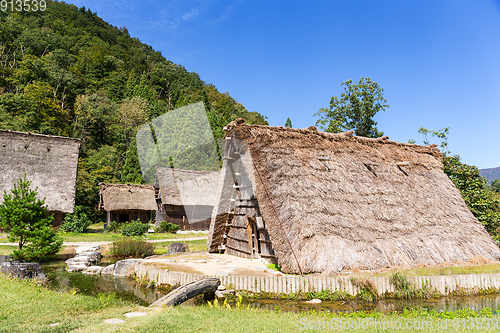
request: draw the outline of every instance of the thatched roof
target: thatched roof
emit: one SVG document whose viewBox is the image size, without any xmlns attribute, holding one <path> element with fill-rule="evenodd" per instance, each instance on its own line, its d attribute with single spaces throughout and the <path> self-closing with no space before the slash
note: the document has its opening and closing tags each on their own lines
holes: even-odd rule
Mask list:
<svg viewBox="0 0 500 333">
<path fill-rule="evenodd" d="M 112 184 L 100 183 L 100 198 L 99 209 L 107 211 L 136 210 L 153 211 L 157 209 L 155 198 L 154 186 L 150 185 L 118 184 Z"/>
<path fill-rule="evenodd" d="M 38 198 L 46 198 L 45 203 L 50 211 L 54 212 L 73 213 L 78 159 L 78 152 L 81 140 L 71 138 L 20 132 L 0 130 L 0 204 L 3 200 L 3 191 L 9 191 L 18 180 L 26 173 L 27 179 L 32 181 L 32 188 L 38 187 Z"/>
<path fill-rule="evenodd" d="M 470 212 L 457 189 L 444 172 L 439 150 L 435 147 L 392 142 L 386 138 L 372 139 L 354 136 L 350 133 L 331 134 L 318 132 L 314 126 L 305 130 L 242 124 L 239 120 L 228 125 L 226 137 L 236 147 L 241 147 L 240 152 L 275 252 L 283 272 L 299 273 L 298 266 L 288 243 L 288 238 L 304 273 L 329 273 L 353 269 L 375 269 L 394 266 L 432 265 L 479 257 L 497 261 L 500 257 L 500 251 L 482 225 Z M 214 212 L 208 246 L 214 252 L 223 241 L 224 216 L 227 212 L 227 202 L 220 200 Z M 224 187 L 219 192 L 220 198 L 224 198 Z M 277 218 L 270 200 L 274 205 L 281 222 Z"/>
<path fill-rule="evenodd" d="M 200 171 L 176 169 L 157 167 L 155 176 L 156 180 L 156 186 L 159 187 L 159 194 L 163 205 L 171 205 L 198 206 L 200 205 L 213 206 L 216 201 L 215 195 L 220 178 L 220 172 L 212 171 Z"/>
</svg>

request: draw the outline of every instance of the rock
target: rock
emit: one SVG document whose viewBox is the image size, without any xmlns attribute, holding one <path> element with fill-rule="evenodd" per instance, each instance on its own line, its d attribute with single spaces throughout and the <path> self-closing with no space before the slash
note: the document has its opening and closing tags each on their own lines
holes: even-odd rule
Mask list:
<svg viewBox="0 0 500 333">
<path fill-rule="evenodd" d="M 44 272 L 39 263 L 26 263 L 8 262 L 4 262 L 0 264 L 0 271 L 1 273 L 22 279 L 27 279 L 46 280 L 47 278 Z"/>
<path fill-rule="evenodd" d="M 102 322 L 109 324 L 122 324 L 127 322 L 125 321 L 120 319 L 114 318 L 110 318 L 112 319 L 106 319 Z"/>
<path fill-rule="evenodd" d="M 53 323 L 48 325 L 51 327 L 54 327 L 59 325 L 61 323 Z"/>
<path fill-rule="evenodd" d="M 100 249 L 100 246 L 98 245 L 86 245 L 82 246 L 75 248 L 76 253 L 79 254 L 83 252 L 94 252 Z"/>
<path fill-rule="evenodd" d="M 172 255 L 182 253 L 184 253 L 188 251 L 188 248 L 186 244 L 182 243 L 174 243 L 170 245 L 169 248 L 167 255 Z"/>
<path fill-rule="evenodd" d="M 90 267 L 86 267 L 82 272 L 83 274 L 92 275 L 96 275 L 100 274 L 103 269 L 103 267 L 101 266 L 88 266 Z"/>
<path fill-rule="evenodd" d="M 200 259 L 201 260 L 196 260 L 195 263 L 206 263 L 206 260 Z"/>
<path fill-rule="evenodd" d="M 306 303 L 311 304 L 318 304 L 322 302 L 320 299 L 311 299 L 313 300 L 306 301 Z"/>
<path fill-rule="evenodd" d="M 226 289 L 225 285 L 220 285 L 218 288 L 219 291 L 222 291 Z"/>
<path fill-rule="evenodd" d="M 124 260 L 116 261 L 114 269 L 113 276 L 119 276 L 123 277 L 127 276 L 132 273 L 133 270 L 135 266 L 139 263 L 144 261 L 144 259 L 128 259 Z"/>
<path fill-rule="evenodd" d="M 97 251 L 93 251 L 95 252 L 82 252 L 78 254 L 77 254 L 75 258 L 84 257 L 89 257 L 92 262 L 94 262 L 98 261 L 101 257 L 101 252 Z"/>
<path fill-rule="evenodd" d="M 10 262 L 14 259 L 12 257 L 5 255 L 0 255 L 0 263 L 9 262 Z"/>
<path fill-rule="evenodd" d="M 216 290 L 215 292 L 215 296 L 218 298 L 222 298 L 226 297 L 224 295 L 220 290 Z"/>
<path fill-rule="evenodd" d="M 67 271 L 70 272 L 75 272 L 82 271 L 89 266 L 85 264 L 75 264 L 73 265 L 68 265 L 66 268 Z"/>
<path fill-rule="evenodd" d="M 68 259 L 64 262 L 68 265 L 82 264 L 86 264 L 88 266 L 90 265 L 91 259 L 92 258 L 88 257 L 84 256 L 86 257 L 77 257 Z"/>
<path fill-rule="evenodd" d="M 115 264 L 110 264 L 112 265 L 109 265 L 102 269 L 101 274 L 102 275 L 113 275 L 114 271 Z"/>
<path fill-rule="evenodd" d="M 144 316 L 148 315 L 148 313 L 140 312 L 130 312 L 125 314 L 126 317 L 137 317 Z"/>
</svg>

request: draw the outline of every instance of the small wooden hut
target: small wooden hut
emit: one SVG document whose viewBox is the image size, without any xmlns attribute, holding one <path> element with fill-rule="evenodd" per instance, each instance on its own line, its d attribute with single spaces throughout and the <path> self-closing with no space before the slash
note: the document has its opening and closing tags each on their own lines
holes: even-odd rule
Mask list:
<svg viewBox="0 0 500 333">
<path fill-rule="evenodd" d="M 210 226 L 210 221 L 216 197 L 215 195 L 217 190 L 220 177 L 220 173 L 212 171 L 199 171 L 175 169 L 161 167 L 157 167 L 155 177 L 155 185 L 157 205 L 158 209 L 156 214 L 157 218 L 157 225 L 162 221 L 174 223 L 180 226 L 180 230 L 208 230 Z"/>
<path fill-rule="evenodd" d="M 500 257 L 500 251 L 483 226 L 470 212 L 456 187 L 443 171 L 440 151 L 434 146 L 423 146 L 389 141 L 387 137 L 375 139 L 353 136 L 352 132 L 333 134 L 318 132 L 315 127 L 295 129 L 244 124 L 241 118 L 228 125 L 224 142 L 225 153 L 217 202 L 214 209 L 207 246 L 210 252 L 223 252 L 244 257 L 262 257 L 278 263 L 284 273 L 319 273 L 328 274 L 355 269 L 367 270 L 383 268 L 441 264 L 478 258 L 497 261 Z"/>
<path fill-rule="evenodd" d="M 99 195 L 100 199 L 99 205 L 99 209 L 107 212 L 107 226 L 111 221 L 115 221 L 119 223 L 128 222 L 139 219 L 144 223 L 148 223 L 151 218 L 151 212 L 156 210 L 156 204 L 154 194 L 154 187 L 150 185 L 116 184 L 99 183 L 100 189 Z"/>
<path fill-rule="evenodd" d="M 54 215 L 53 226 L 59 226 L 67 213 L 73 213 L 75 196 L 76 181 L 80 140 L 72 138 L 12 131 L 0 130 L 0 204 L 3 200 L 3 192 L 11 190 L 16 182 L 26 174 L 27 179 L 32 181 L 31 188 L 38 188 L 38 197 L 41 199 L 45 198 L 45 203 L 49 211 Z"/>
</svg>

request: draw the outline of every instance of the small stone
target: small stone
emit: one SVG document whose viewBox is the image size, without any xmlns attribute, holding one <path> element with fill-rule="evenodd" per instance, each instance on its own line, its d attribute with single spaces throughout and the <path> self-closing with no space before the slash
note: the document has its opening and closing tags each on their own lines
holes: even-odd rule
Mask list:
<svg viewBox="0 0 500 333">
<path fill-rule="evenodd" d="M 137 317 L 144 316 L 148 315 L 148 313 L 140 312 L 129 312 L 131 313 L 126 313 L 125 316 L 130 318 L 131 317 Z"/>
<path fill-rule="evenodd" d="M 163 270 L 167 272 L 170 270 L 168 269 Z"/>
<path fill-rule="evenodd" d="M 188 261 L 184 259 L 180 259 L 177 261 L 182 262 L 186 262 Z"/>
<path fill-rule="evenodd" d="M 120 319 L 114 318 L 110 318 L 112 319 L 106 319 L 102 322 L 109 324 L 122 324 L 127 322 L 125 321 Z"/>
<path fill-rule="evenodd" d="M 321 300 L 316 298 L 317 299 L 313 299 L 311 300 L 306 302 L 306 303 L 311 304 L 318 304 L 322 302 Z"/>
<path fill-rule="evenodd" d="M 226 289 L 225 285 L 219 285 L 217 289 L 221 291 Z"/>
<path fill-rule="evenodd" d="M 218 263 L 219 261 L 220 260 L 214 259 L 209 259 L 210 262 Z"/>
<path fill-rule="evenodd" d="M 53 323 L 48 325 L 51 327 L 54 327 L 60 324 L 61 323 Z"/>
<path fill-rule="evenodd" d="M 206 263 L 206 260 L 200 259 L 201 260 L 196 260 L 195 263 Z"/>
<path fill-rule="evenodd" d="M 223 293 L 219 290 L 216 290 L 215 292 L 215 296 L 219 298 L 223 298 L 225 297 Z"/>
</svg>

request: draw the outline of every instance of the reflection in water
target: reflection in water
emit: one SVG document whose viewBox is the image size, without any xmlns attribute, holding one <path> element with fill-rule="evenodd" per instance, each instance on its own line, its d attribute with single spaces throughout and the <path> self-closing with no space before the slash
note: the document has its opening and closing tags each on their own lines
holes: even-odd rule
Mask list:
<svg viewBox="0 0 500 333">
<path fill-rule="evenodd" d="M 335 312 L 369 311 L 388 312 L 401 311 L 405 308 L 415 308 L 420 307 L 438 311 L 445 310 L 454 311 L 469 308 L 473 309 L 477 312 L 486 307 L 496 310 L 500 308 L 500 294 L 465 297 L 448 297 L 440 299 L 424 300 L 382 300 L 374 302 L 366 302 L 358 300 L 342 301 L 325 301 L 319 304 L 309 304 L 302 301 L 289 300 L 253 299 L 243 301 L 243 305 L 250 304 L 250 308 L 257 308 L 290 312 L 304 312 L 312 309 L 317 310 Z M 158 291 L 136 286 L 133 281 L 125 278 L 116 278 L 109 276 L 90 276 L 79 273 L 69 273 L 65 271 L 66 265 L 61 261 L 41 265 L 45 273 L 51 281 L 51 286 L 56 289 L 67 289 L 77 287 L 84 295 L 95 295 L 101 293 L 116 293 L 120 298 L 147 306 L 165 295 Z M 196 300 L 191 300 L 184 304 L 193 306 L 206 304 L 202 297 Z"/>
<path fill-rule="evenodd" d="M 68 273 L 65 269 L 65 262 L 59 261 L 57 262 L 52 262 L 42 265 L 43 270 L 50 280 L 51 288 L 60 289 L 78 288 L 81 294 L 88 295 L 96 295 L 102 293 L 116 293 L 118 297 L 129 301 L 133 301 L 143 306 L 147 306 L 165 295 L 158 291 L 137 286 L 134 282 L 126 278 L 121 278 L 103 275 L 99 275 L 91 276 L 80 273 Z"/>
</svg>

